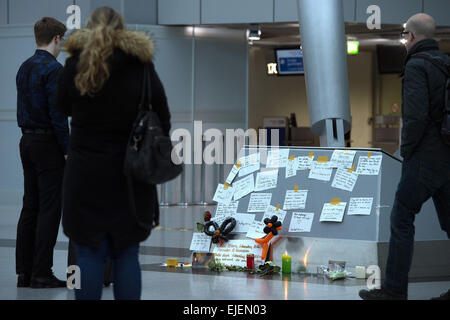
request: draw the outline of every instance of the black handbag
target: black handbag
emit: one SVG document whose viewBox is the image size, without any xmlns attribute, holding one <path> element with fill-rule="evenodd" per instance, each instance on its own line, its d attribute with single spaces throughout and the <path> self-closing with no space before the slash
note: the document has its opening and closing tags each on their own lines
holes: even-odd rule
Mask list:
<svg viewBox="0 0 450 320">
<path fill-rule="evenodd" d="M 164 183 L 177 177 L 183 171 L 183 166 L 175 154 L 173 156 L 177 159 L 172 159 L 172 152 L 173 147 L 170 137 L 164 135 L 159 117 L 152 107 L 151 102 L 151 92 L 150 73 L 149 66 L 145 64 L 141 99 L 139 106 L 139 113 L 133 125 L 127 146 L 124 163 L 124 173 L 130 180 L 154 185 Z M 171 160 L 175 160 L 176 164 Z"/>
</svg>

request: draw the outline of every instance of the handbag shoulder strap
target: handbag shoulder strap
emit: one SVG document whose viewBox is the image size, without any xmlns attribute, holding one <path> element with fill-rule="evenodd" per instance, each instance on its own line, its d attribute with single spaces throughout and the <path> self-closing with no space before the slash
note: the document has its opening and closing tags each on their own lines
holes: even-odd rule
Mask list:
<svg viewBox="0 0 450 320">
<path fill-rule="evenodd" d="M 152 110 L 153 109 L 151 104 L 152 96 L 151 84 L 150 75 L 150 67 L 149 63 L 144 65 L 143 75 L 142 88 L 140 101 L 139 106 L 139 110 L 142 111 Z M 148 108 L 147 110 L 146 106 L 147 104 Z"/>
</svg>

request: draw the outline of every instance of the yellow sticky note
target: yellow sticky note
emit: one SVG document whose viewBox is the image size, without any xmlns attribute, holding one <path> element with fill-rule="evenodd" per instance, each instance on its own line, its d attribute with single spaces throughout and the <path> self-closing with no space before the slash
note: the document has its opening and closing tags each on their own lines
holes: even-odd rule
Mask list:
<svg viewBox="0 0 450 320">
<path fill-rule="evenodd" d="M 333 206 L 334 205 L 340 204 L 341 200 L 340 198 L 332 198 L 330 202 Z"/>
<path fill-rule="evenodd" d="M 295 160 L 295 156 L 293 155 L 289 157 L 290 162 L 291 161 Z"/>
<path fill-rule="evenodd" d="M 227 183 L 224 184 L 224 189 L 228 189 L 230 185 Z"/>
<path fill-rule="evenodd" d="M 276 211 L 279 211 L 280 207 L 279 203 L 276 208 Z"/>
<path fill-rule="evenodd" d="M 326 156 L 320 156 L 317 161 L 320 163 L 324 163 L 328 162 L 328 157 Z"/>
<path fill-rule="evenodd" d="M 295 185 L 294 190 L 296 192 L 298 192 L 299 188 L 299 186 L 297 185 Z"/>
<path fill-rule="evenodd" d="M 313 158 L 314 156 L 314 152 L 310 152 L 309 154 L 309 158 Z"/>
<path fill-rule="evenodd" d="M 371 152 L 368 152 L 368 158 L 371 158 Z"/>
<path fill-rule="evenodd" d="M 352 173 L 354 171 L 356 164 L 353 164 L 352 168 L 347 170 L 349 171 L 348 172 Z"/>
</svg>

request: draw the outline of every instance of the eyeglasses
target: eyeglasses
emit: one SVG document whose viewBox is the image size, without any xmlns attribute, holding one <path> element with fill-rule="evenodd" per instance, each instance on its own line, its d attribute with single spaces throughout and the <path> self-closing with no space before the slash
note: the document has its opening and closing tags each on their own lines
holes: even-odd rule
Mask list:
<svg viewBox="0 0 450 320">
<path fill-rule="evenodd" d="M 412 32 L 408 31 L 405 30 L 400 33 L 401 38 L 406 38 L 407 35 L 411 33 Z"/>
</svg>

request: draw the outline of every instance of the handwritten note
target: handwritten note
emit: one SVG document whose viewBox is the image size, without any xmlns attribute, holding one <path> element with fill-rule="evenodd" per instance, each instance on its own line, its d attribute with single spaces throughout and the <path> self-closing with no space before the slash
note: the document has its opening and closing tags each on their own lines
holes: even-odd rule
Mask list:
<svg viewBox="0 0 450 320">
<path fill-rule="evenodd" d="M 210 220 L 216 222 L 219 227 L 220 227 L 223 222 L 228 218 L 232 216 L 233 215 L 217 214 Z M 210 226 L 210 230 L 213 231 L 213 228 L 211 227 Z"/>
<path fill-rule="evenodd" d="M 266 233 L 263 231 L 266 226 L 265 222 L 254 220 L 248 230 L 246 237 L 254 239 L 257 239 L 262 238 L 266 236 Z"/>
<path fill-rule="evenodd" d="M 310 232 L 311 230 L 314 217 L 314 213 L 307 213 L 293 212 L 289 228 L 289 232 Z"/>
<path fill-rule="evenodd" d="M 209 252 L 210 250 L 211 242 L 212 238 L 204 233 L 194 233 L 193 236 L 190 246 L 190 250 L 192 251 L 199 252 Z"/>
<path fill-rule="evenodd" d="M 355 172 L 359 175 L 378 175 L 380 170 L 382 161 L 382 156 L 380 155 L 376 155 L 378 156 L 370 156 L 372 157 L 364 156 L 360 156 L 359 159 L 358 163 L 357 172 Z"/>
<path fill-rule="evenodd" d="M 286 167 L 288 160 L 289 153 L 289 149 L 280 149 L 274 148 L 276 149 L 269 150 L 267 159 L 266 168 L 279 168 Z"/>
<path fill-rule="evenodd" d="M 229 204 L 219 203 L 216 208 L 215 215 L 228 215 L 236 213 L 238 208 L 239 201 L 231 201 Z"/>
<path fill-rule="evenodd" d="M 303 170 L 307 170 L 311 169 L 314 159 L 314 157 L 302 156 L 303 157 L 298 157 L 296 158 L 298 163 L 297 164 L 297 170 L 299 171 Z"/>
<path fill-rule="evenodd" d="M 349 206 L 348 210 L 347 215 L 370 215 L 371 213 L 372 208 L 373 198 L 350 198 Z"/>
<path fill-rule="evenodd" d="M 278 221 L 280 221 L 283 223 L 287 213 L 287 211 L 285 211 L 279 208 L 278 207 L 278 211 L 276 207 L 269 205 L 266 209 L 266 210 L 263 216 L 262 221 L 267 218 L 272 218 L 274 215 L 278 217 Z"/>
<path fill-rule="evenodd" d="M 342 202 L 338 204 L 325 203 L 322 210 L 320 218 L 320 222 L 342 222 L 347 203 L 346 202 Z"/>
<path fill-rule="evenodd" d="M 286 165 L 285 176 L 286 179 L 291 177 L 296 176 L 297 172 L 298 164 L 298 158 L 294 158 L 293 160 L 289 159 Z"/>
<path fill-rule="evenodd" d="M 321 163 L 321 162 L 314 161 L 311 168 L 309 175 L 309 178 L 312 179 L 324 181 L 330 181 L 333 170 L 330 166 L 329 162 L 325 162 Z"/>
<path fill-rule="evenodd" d="M 213 200 L 214 201 L 220 203 L 222 203 L 228 205 L 231 201 L 234 194 L 234 188 L 230 186 L 226 188 L 223 184 L 219 184 L 214 195 Z"/>
<path fill-rule="evenodd" d="M 272 199 L 272 194 L 270 193 L 252 193 L 250 197 L 250 199 L 247 212 L 265 212 L 267 207 L 270 205 L 271 197 Z"/>
<path fill-rule="evenodd" d="M 283 207 L 284 210 L 301 209 L 305 209 L 306 202 L 308 191 L 309 190 L 297 190 L 299 191 L 291 190 L 287 190 Z"/>
<path fill-rule="evenodd" d="M 248 230 L 250 226 L 255 219 L 255 215 L 254 214 L 242 213 L 236 213 L 230 216 L 236 220 L 236 225 L 232 232 L 230 233 L 247 233 Z"/>
<path fill-rule="evenodd" d="M 349 172 L 348 169 L 344 169 L 338 168 L 335 176 L 331 186 L 335 188 L 352 192 L 356 183 L 359 175 L 354 172 Z"/>
<path fill-rule="evenodd" d="M 259 265 L 262 264 L 261 255 L 262 257 L 262 248 L 260 245 L 256 244 L 254 240 L 230 240 L 222 245 L 224 246 L 215 246 L 213 250 L 216 259 L 228 266 L 238 266 L 245 267 L 247 259 L 247 254 L 254 254 L 255 261 L 255 265 Z"/>
<path fill-rule="evenodd" d="M 255 175 L 251 174 L 242 179 L 237 181 L 233 183 L 234 191 L 234 200 L 238 200 L 250 193 L 254 191 L 254 176 Z"/>
<path fill-rule="evenodd" d="M 257 173 L 256 179 L 255 190 L 256 191 L 262 191 L 271 189 L 276 188 L 278 179 L 278 170 L 271 170 L 269 171 L 264 171 Z"/>
<path fill-rule="evenodd" d="M 241 165 L 239 172 L 239 177 L 242 177 L 252 173 L 256 171 L 260 170 L 260 156 L 261 156 L 259 152 L 255 153 L 252 153 L 239 159 L 238 163 L 242 164 Z"/>
<path fill-rule="evenodd" d="M 338 168 L 347 169 L 352 168 L 355 155 L 356 155 L 356 151 L 348 150 L 334 150 L 330 161 L 332 167 L 334 168 Z"/>
<path fill-rule="evenodd" d="M 233 181 L 238 173 L 241 167 L 242 166 L 237 167 L 239 166 L 234 165 L 231 170 L 226 180 L 226 184 L 227 183 L 231 185 Z"/>
</svg>

